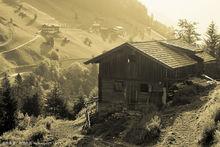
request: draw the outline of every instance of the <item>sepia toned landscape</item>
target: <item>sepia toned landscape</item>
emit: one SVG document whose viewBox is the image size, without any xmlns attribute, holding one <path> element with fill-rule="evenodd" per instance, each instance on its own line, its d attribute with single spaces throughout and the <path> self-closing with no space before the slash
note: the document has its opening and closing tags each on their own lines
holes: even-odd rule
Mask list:
<svg viewBox="0 0 220 147">
<path fill-rule="evenodd" d="M 159 0 L 0 0 L 0 134 L 0 147 L 14 146 L 23 147 L 29 146 L 50 147 L 149 147 L 176 147 L 211 146 L 216 147 L 220 146 L 220 44 L 219 21 L 217 15 L 213 14 L 218 4 L 216 0 L 211 1 L 210 5 L 204 0 L 200 3 L 196 0 L 187 6 L 188 2 L 168 0 L 166 2 Z M 207 9 L 207 15 L 197 13 L 201 8 Z"/>
</svg>

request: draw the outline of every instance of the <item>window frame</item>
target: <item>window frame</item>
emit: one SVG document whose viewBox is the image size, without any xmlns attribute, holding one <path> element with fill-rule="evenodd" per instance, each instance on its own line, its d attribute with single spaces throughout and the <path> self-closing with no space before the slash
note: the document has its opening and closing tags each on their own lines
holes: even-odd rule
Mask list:
<svg viewBox="0 0 220 147">
<path fill-rule="evenodd" d="M 123 92 L 124 90 L 124 88 L 125 84 L 123 80 L 115 80 L 114 83 L 113 87 L 114 85 L 114 92 Z"/>
<path fill-rule="evenodd" d="M 140 83 L 140 87 L 139 88 L 141 89 L 139 90 L 141 93 L 150 93 L 152 91 L 150 90 L 150 84 L 147 83 Z M 147 90 L 143 90 L 145 88 L 141 86 L 147 86 Z M 146 87 L 145 87 L 146 88 Z"/>
</svg>

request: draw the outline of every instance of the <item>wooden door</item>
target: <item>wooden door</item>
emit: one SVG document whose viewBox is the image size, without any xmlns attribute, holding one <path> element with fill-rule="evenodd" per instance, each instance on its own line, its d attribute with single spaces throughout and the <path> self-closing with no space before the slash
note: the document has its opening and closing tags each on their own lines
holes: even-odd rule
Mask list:
<svg viewBox="0 0 220 147">
<path fill-rule="evenodd" d="M 137 102 L 137 90 L 136 81 L 127 81 L 127 94 L 126 95 L 128 108 L 130 109 L 134 109 L 134 107 Z"/>
</svg>

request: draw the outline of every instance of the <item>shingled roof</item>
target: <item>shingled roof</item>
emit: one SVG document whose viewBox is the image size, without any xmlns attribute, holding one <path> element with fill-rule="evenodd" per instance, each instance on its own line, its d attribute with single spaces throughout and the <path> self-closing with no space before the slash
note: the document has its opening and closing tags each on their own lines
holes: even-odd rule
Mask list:
<svg viewBox="0 0 220 147">
<path fill-rule="evenodd" d="M 160 43 L 161 42 L 137 42 L 135 43 L 128 43 L 132 46 L 141 51 L 149 56 L 170 67 L 173 69 L 186 66 L 192 65 L 197 63 L 196 61 L 186 55 L 176 52 Z"/>
<path fill-rule="evenodd" d="M 166 41 L 162 41 L 162 42 L 175 47 L 183 49 L 194 52 L 195 53 L 202 52 L 204 51 L 200 48 L 193 45 L 187 43 L 180 40 L 168 40 Z"/>
<path fill-rule="evenodd" d="M 146 42 L 141 42 L 125 43 L 120 46 L 94 58 L 84 63 L 87 64 L 92 63 L 96 63 L 100 62 L 101 59 L 109 55 L 114 52 L 126 47 L 133 49 L 144 55 L 165 66 L 170 68 L 171 69 L 175 69 L 192 65 L 199 63 L 194 59 L 190 57 L 186 54 L 180 51 L 182 49 L 188 50 L 188 48 L 180 46 L 176 46 L 172 44 L 165 42 L 153 41 L 150 41 Z M 206 53 L 199 51 L 200 52 L 193 50 L 196 48 L 190 48 L 189 50 L 191 54 L 192 54 L 204 60 L 204 62 L 208 61 L 212 61 L 216 59 L 212 57 L 212 56 Z"/>
<path fill-rule="evenodd" d="M 202 58 L 205 63 L 208 62 L 216 61 L 216 58 L 215 58 L 209 54 L 204 51 L 203 52 L 199 52 L 195 54 L 197 56 L 201 58 Z"/>
</svg>

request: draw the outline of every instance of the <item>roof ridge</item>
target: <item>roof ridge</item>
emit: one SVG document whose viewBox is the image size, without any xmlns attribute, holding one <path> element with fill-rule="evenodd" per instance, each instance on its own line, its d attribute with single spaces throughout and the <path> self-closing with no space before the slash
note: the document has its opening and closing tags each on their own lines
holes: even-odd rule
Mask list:
<svg viewBox="0 0 220 147">
<path fill-rule="evenodd" d="M 156 42 L 169 41 L 178 40 L 180 39 L 164 39 L 160 40 L 156 40 L 142 41 L 133 41 L 135 42 L 132 41 L 128 42 L 129 44 L 132 43 L 130 44 L 135 43 L 143 43 Z"/>
</svg>

